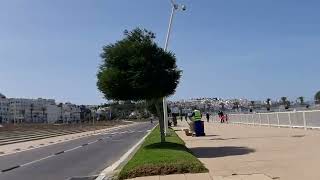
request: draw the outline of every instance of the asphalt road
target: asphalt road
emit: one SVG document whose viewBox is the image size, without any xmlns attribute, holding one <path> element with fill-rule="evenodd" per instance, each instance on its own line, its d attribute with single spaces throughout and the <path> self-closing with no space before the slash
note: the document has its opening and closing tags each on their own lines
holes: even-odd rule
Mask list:
<svg viewBox="0 0 320 180">
<path fill-rule="evenodd" d="M 155 124 L 148 123 L 141 123 L 111 131 L 104 134 L 87 137 L 36 149 L 0 157 L 0 180 L 64 180 L 76 177 L 84 177 L 97 175 L 105 168 L 111 165 L 116 161 L 141 139 Z"/>
</svg>

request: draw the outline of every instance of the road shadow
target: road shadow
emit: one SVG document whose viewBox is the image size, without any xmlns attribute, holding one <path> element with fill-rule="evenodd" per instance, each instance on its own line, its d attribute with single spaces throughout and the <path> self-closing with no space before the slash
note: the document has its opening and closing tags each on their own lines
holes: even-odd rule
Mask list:
<svg viewBox="0 0 320 180">
<path fill-rule="evenodd" d="M 190 148 L 190 149 L 197 158 L 213 158 L 230 156 L 234 156 L 243 155 L 255 152 L 255 150 L 251 148 L 246 147 L 228 146 L 225 146 L 221 147 L 202 147 Z"/>
</svg>

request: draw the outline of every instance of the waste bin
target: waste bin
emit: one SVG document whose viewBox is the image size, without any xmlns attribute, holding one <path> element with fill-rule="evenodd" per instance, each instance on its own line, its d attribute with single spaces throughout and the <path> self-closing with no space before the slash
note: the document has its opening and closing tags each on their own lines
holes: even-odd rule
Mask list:
<svg viewBox="0 0 320 180">
<path fill-rule="evenodd" d="M 194 123 L 194 127 L 195 135 L 198 136 L 205 136 L 204 129 L 204 121 L 195 121 Z"/>
</svg>

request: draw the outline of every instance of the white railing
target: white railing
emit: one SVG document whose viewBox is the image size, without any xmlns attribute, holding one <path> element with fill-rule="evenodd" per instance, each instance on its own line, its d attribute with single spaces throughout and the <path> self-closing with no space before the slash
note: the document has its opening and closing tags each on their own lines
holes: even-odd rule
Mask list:
<svg viewBox="0 0 320 180">
<path fill-rule="evenodd" d="M 313 129 L 320 129 L 320 110 L 314 110 L 310 111 L 300 111 L 280 112 L 264 113 L 242 114 L 229 114 L 228 117 L 230 123 L 240 124 L 255 125 L 259 126 L 282 127 L 296 128 Z"/>
</svg>

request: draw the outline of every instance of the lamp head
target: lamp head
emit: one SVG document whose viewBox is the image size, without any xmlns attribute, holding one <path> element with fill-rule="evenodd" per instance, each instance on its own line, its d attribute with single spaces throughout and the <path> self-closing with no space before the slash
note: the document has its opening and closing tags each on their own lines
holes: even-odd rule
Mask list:
<svg viewBox="0 0 320 180">
<path fill-rule="evenodd" d="M 186 9 L 187 9 L 185 5 L 182 5 L 181 7 L 182 11 L 186 11 Z"/>
</svg>

